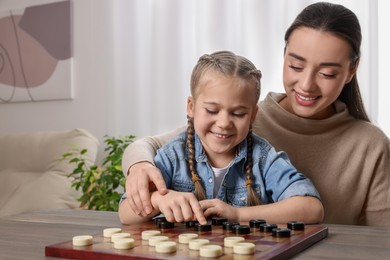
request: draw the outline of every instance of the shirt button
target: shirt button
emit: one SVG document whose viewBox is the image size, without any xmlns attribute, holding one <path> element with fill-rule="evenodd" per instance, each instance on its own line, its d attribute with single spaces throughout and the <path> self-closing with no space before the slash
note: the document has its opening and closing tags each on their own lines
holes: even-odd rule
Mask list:
<svg viewBox="0 0 390 260">
<path fill-rule="evenodd" d="M 211 178 L 209 178 L 209 183 L 212 183 L 213 181 L 213 179 Z"/>
</svg>

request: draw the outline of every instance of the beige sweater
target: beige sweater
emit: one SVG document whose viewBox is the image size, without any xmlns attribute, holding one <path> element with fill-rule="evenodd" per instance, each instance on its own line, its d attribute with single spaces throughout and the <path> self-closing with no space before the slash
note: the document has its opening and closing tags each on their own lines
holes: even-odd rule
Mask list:
<svg viewBox="0 0 390 260">
<path fill-rule="evenodd" d="M 325 210 L 325 223 L 390 226 L 390 142 L 388 137 L 377 127 L 370 123 L 354 119 L 349 114 L 344 103 L 336 102 L 337 113 L 331 117 L 323 120 L 312 120 L 298 117 L 284 110 L 278 103 L 282 98 L 283 94 L 270 93 L 259 105 L 260 108 L 253 129 L 256 133 L 265 138 L 278 150 L 283 150 L 287 152 L 293 164 L 303 173 L 312 180 L 320 193 Z M 123 159 L 123 169 L 127 169 L 133 164 L 140 161 L 147 161 L 152 162 L 155 151 L 166 141 L 183 129 L 178 129 L 173 132 L 159 136 L 143 138 L 133 143 L 125 152 Z"/>
</svg>

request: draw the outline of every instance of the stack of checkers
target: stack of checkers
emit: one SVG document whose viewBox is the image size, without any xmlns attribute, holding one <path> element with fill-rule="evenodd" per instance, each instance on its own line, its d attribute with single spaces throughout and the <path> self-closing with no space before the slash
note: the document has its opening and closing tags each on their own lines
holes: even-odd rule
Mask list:
<svg viewBox="0 0 390 260">
<path fill-rule="evenodd" d="M 124 232 L 123 233 L 121 228 L 107 228 L 103 230 L 103 237 L 108 239 L 113 243 L 113 247 L 116 249 L 130 249 L 134 247 L 135 240 L 131 237 L 130 233 Z M 89 235 L 80 235 L 78 236 L 74 236 L 72 240 L 72 244 L 75 246 L 88 246 L 93 244 L 93 237 Z"/>
</svg>

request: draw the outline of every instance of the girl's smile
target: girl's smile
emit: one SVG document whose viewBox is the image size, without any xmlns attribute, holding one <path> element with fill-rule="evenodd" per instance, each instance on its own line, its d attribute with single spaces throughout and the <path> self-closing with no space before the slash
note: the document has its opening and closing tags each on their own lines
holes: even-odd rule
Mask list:
<svg viewBox="0 0 390 260">
<path fill-rule="evenodd" d="M 221 134 L 214 132 L 211 131 L 211 133 L 212 133 L 219 139 L 226 139 L 233 136 L 231 135 L 233 134 Z"/>
</svg>

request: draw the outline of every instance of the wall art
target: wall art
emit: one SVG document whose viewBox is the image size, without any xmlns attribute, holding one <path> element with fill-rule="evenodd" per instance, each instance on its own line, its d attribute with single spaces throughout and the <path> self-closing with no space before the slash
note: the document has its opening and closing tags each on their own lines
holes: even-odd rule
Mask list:
<svg viewBox="0 0 390 260">
<path fill-rule="evenodd" d="M 73 99 L 72 82 L 72 62 L 73 58 L 72 33 L 72 1 L 61 1 L 52 3 L 30 6 L 23 8 L 4 10 L 0 10 L 0 104 L 15 102 L 30 102 L 47 100 Z"/>
</svg>

